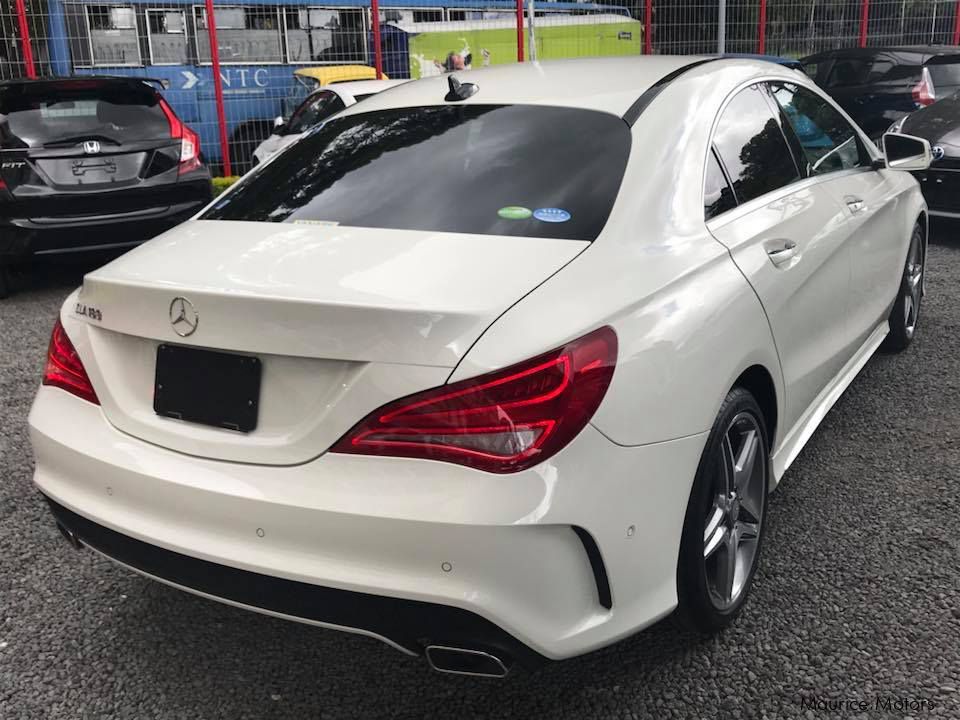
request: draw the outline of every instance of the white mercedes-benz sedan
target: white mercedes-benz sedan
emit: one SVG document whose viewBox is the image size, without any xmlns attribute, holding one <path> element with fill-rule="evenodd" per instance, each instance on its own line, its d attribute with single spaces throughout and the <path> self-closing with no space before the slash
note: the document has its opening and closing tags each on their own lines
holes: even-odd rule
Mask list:
<svg viewBox="0 0 960 720">
<path fill-rule="evenodd" d="M 636 57 L 516 65 L 412 82 L 353 106 L 256 170 L 193 219 L 89 275 L 61 309 L 30 420 L 37 483 L 65 537 L 159 581 L 234 605 L 311 624 L 375 636 L 443 671 L 491 675 L 600 648 L 670 615 L 703 632 L 722 628 L 742 611 L 757 567 L 767 519 L 767 497 L 838 397 L 877 349 L 904 350 L 915 334 L 923 291 L 927 210 L 911 171 L 929 164 L 929 145 L 909 136 L 887 136 L 886 157 L 813 83 L 778 65 L 749 59 Z"/>
</svg>

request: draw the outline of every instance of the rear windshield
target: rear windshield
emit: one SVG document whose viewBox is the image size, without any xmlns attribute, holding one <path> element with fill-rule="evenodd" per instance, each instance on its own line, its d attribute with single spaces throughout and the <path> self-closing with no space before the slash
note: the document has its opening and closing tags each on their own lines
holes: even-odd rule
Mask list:
<svg viewBox="0 0 960 720">
<path fill-rule="evenodd" d="M 76 83 L 31 83 L 0 87 L 0 146 L 5 149 L 57 145 L 71 145 L 85 140 L 96 139 L 106 146 L 169 136 L 169 124 L 158 102 L 158 94 L 149 87 L 137 84 L 90 82 Z"/>
<path fill-rule="evenodd" d="M 618 193 L 630 148 L 630 127 L 619 117 L 601 112 L 570 108 L 518 105 L 469 105 L 392 109 L 331 119 L 247 179 L 202 217 L 208 219 L 348 225 L 365 227 L 592 240 L 601 232 Z"/>
</svg>

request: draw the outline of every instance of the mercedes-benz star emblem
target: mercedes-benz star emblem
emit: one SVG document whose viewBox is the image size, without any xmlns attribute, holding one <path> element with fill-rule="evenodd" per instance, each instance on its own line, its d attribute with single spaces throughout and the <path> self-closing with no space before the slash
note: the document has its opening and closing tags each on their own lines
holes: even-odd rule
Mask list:
<svg viewBox="0 0 960 720">
<path fill-rule="evenodd" d="M 169 312 L 170 321 L 174 331 L 181 337 L 187 337 L 193 334 L 197 329 L 199 322 L 199 315 L 191 302 L 183 297 L 175 297 L 170 305 Z"/>
<path fill-rule="evenodd" d="M 83 150 L 85 154 L 96 154 L 100 153 L 101 147 L 100 142 L 95 140 L 88 140 L 83 142 Z"/>
<path fill-rule="evenodd" d="M 942 160 L 945 154 L 944 149 L 940 146 L 933 146 L 931 149 L 932 158 L 936 161 Z"/>
</svg>

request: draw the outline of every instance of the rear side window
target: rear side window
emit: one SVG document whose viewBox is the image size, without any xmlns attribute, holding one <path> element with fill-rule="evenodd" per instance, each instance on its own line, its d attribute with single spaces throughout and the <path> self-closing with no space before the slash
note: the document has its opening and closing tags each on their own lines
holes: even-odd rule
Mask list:
<svg viewBox="0 0 960 720">
<path fill-rule="evenodd" d="M 302 133 L 343 109 L 345 105 L 337 94 L 329 91 L 324 91 L 308 99 L 296 109 L 291 117 L 287 127 L 287 133 Z"/>
<path fill-rule="evenodd" d="M 708 155 L 704 186 L 704 205 L 705 221 L 715 217 L 735 207 L 737 203 L 732 190 L 726 178 L 714 152 L 712 151 Z"/>
<path fill-rule="evenodd" d="M 601 232 L 618 194 L 632 141 L 627 123 L 613 114 L 574 108 L 519 105 L 468 105 L 398 108 L 333 118 L 298 141 L 293 152 L 285 152 L 247 179 L 202 217 L 208 219 L 345 225 L 365 227 L 592 240 Z"/>
<path fill-rule="evenodd" d="M 804 88 L 788 83 L 775 83 L 770 86 L 773 96 L 782 110 L 799 142 L 805 163 L 805 177 L 870 165 L 870 159 L 854 127 L 828 102 L 816 94 Z"/>
<path fill-rule="evenodd" d="M 859 85 L 867 81 L 873 61 L 869 58 L 837 58 L 834 63 L 826 80 L 826 87 L 830 88 Z"/>
<path fill-rule="evenodd" d="M 742 203 L 787 185 L 800 177 L 790 151 L 766 94 L 766 89 L 759 85 L 754 85 L 739 92 L 725 108 L 719 120 L 714 137 L 714 144 L 731 179 L 737 199 Z"/>
<path fill-rule="evenodd" d="M 169 123 L 159 104 L 159 94 L 145 85 L 129 83 L 109 83 L 85 81 L 27 83 L 0 88 L 0 147 L 6 149 L 42 146 L 61 143 L 74 144 L 87 139 L 97 139 L 106 147 L 136 141 L 170 137 Z"/>
</svg>

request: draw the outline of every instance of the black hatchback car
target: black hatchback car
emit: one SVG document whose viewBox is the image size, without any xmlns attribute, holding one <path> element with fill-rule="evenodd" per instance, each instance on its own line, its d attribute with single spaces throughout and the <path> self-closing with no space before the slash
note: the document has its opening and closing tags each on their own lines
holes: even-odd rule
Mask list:
<svg viewBox="0 0 960 720">
<path fill-rule="evenodd" d="M 926 139 L 930 143 L 933 159 L 931 166 L 926 170 L 915 174 L 919 182 L 931 216 L 960 219 L 960 94 L 955 94 L 905 117 L 890 128 L 891 132 L 897 132 Z"/>
<path fill-rule="evenodd" d="M 0 298 L 9 292 L 9 266 L 33 257 L 96 249 L 126 248 L 142 242 L 190 217 L 212 199 L 211 175 L 201 161 L 198 135 L 178 118 L 151 82 L 135 78 L 78 77 L 61 79 L 0 81 Z"/>
<path fill-rule="evenodd" d="M 879 48 L 851 48 L 825 51 L 801 59 L 805 72 L 843 107 L 871 138 L 879 138 L 892 123 L 904 115 L 953 94 L 960 86 L 960 48 L 949 46 L 915 46 Z"/>
</svg>

